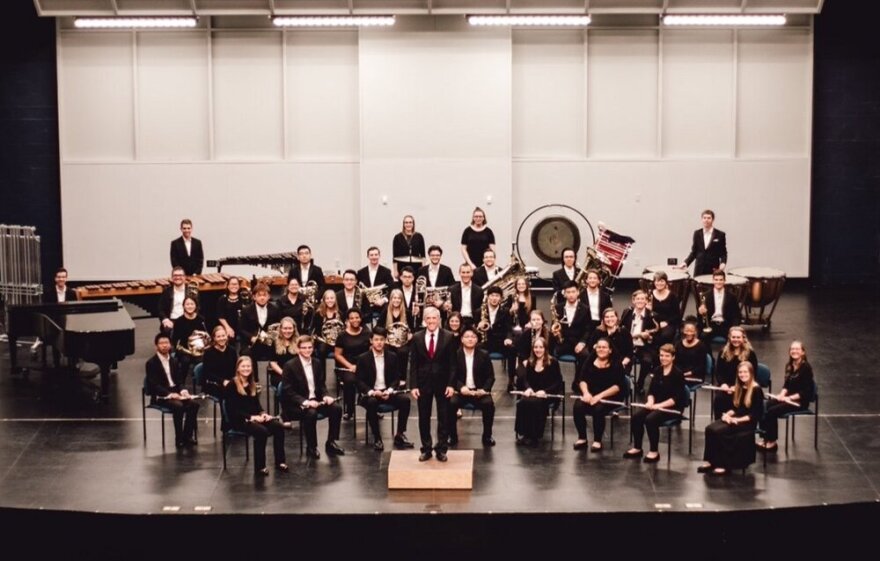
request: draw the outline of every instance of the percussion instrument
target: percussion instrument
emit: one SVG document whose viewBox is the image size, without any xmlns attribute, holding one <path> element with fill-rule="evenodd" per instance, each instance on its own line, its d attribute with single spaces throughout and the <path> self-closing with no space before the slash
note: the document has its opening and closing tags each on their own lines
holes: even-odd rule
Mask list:
<svg viewBox="0 0 880 561">
<path fill-rule="evenodd" d="M 592 269 L 599 271 L 602 289 L 612 294 L 614 282 L 618 277 L 630 250 L 635 240 L 629 237 L 615 232 L 607 228 L 605 224 L 600 222 L 598 225 L 599 235 L 593 247 L 588 247 L 584 265 L 578 273 L 575 280 L 581 288 L 582 291 L 586 289 L 586 279 L 588 271 Z"/>
<path fill-rule="evenodd" d="M 217 260 L 216 265 L 219 273 L 224 265 L 250 265 L 264 267 L 276 270 L 286 276 L 290 269 L 293 263 L 297 262 L 298 258 L 296 252 L 272 254 L 226 257 Z"/>
<path fill-rule="evenodd" d="M 696 306 L 699 307 L 701 294 L 712 291 L 713 287 L 712 274 L 700 275 L 692 279 L 693 295 Z M 741 305 L 742 305 L 744 294 L 748 281 L 745 277 L 727 273 L 726 278 L 726 288 L 730 290 Z"/>
<path fill-rule="evenodd" d="M 771 323 L 771 318 L 782 292 L 786 277 L 784 271 L 766 267 L 742 267 L 730 270 L 732 273 L 746 278 L 748 282 L 742 299 L 743 313 L 743 323 L 747 325 L 759 325 L 764 330 L 769 330 Z M 764 315 L 769 306 L 769 311 Z"/>
<path fill-rule="evenodd" d="M 687 272 L 671 266 L 659 265 L 653 265 L 645 268 L 642 276 L 639 282 L 640 288 L 649 294 L 653 287 L 654 273 L 661 271 L 667 273 L 669 289 L 680 301 L 681 312 L 683 316 L 687 304 L 688 294 L 690 290 L 690 276 Z"/>
<path fill-rule="evenodd" d="M 425 258 L 416 256 L 397 256 L 393 257 L 393 261 L 398 263 L 407 265 L 416 264 L 420 266 L 424 264 Z"/>
<path fill-rule="evenodd" d="M 133 296 L 159 295 L 172 284 L 170 277 L 151 280 L 128 281 L 98 284 L 85 285 L 75 289 L 78 300 L 95 299 L 103 299 L 115 297 L 122 298 Z M 226 284 L 231 275 L 217 273 L 200 274 L 188 278 L 188 283 L 193 283 L 200 293 L 214 291 L 225 291 Z"/>
</svg>

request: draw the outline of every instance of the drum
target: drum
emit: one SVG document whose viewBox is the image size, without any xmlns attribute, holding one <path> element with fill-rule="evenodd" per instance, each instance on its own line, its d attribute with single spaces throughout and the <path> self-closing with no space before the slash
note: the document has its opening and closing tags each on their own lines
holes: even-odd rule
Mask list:
<svg viewBox="0 0 880 561">
<path fill-rule="evenodd" d="M 655 265 L 646 267 L 642 276 L 639 282 L 641 289 L 647 292 L 653 289 L 654 272 L 662 271 L 667 274 L 669 287 L 670 291 L 679 299 L 682 316 L 686 307 L 688 295 L 690 288 L 690 276 L 687 271 L 682 270 L 669 266 L 665 266 Z"/>
<path fill-rule="evenodd" d="M 742 304 L 746 288 L 749 280 L 745 277 L 727 273 L 726 278 L 726 286 L 734 295 L 739 303 Z M 696 307 L 699 307 L 701 294 L 709 292 L 713 289 L 712 274 L 698 276 L 692 279 L 694 300 Z"/>
<path fill-rule="evenodd" d="M 770 328 L 771 318 L 782 292 L 786 276 L 783 271 L 766 267 L 742 267 L 730 270 L 732 274 L 747 278 L 747 287 L 744 293 L 742 302 L 743 308 L 743 323 L 750 325 L 759 325 L 765 330 Z"/>
</svg>

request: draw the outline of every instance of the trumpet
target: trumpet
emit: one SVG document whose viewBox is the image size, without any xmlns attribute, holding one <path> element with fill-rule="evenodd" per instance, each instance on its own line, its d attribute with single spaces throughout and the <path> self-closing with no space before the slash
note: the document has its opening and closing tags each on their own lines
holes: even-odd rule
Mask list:
<svg viewBox="0 0 880 561">
<path fill-rule="evenodd" d="M 191 333 L 187 339 L 187 346 L 185 347 L 178 342 L 177 351 L 196 357 L 201 357 L 210 346 L 212 341 L 210 334 L 207 331 L 196 330 Z"/>
<path fill-rule="evenodd" d="M 372 287 L 366 287 L 363 283 L 359 283 L 357 289 L 355 298 L 359 308 L 361 303 L 359 297 L 362 299 L 365 295 L 370 306 L 378 307 L 383 304 L 382 300 L 384 297 L 384 291 L 388 288 L 385 284 Z"/>
<path fill-rule="evenodd" d="M 403 322 L 394 322 L 388 327 L 387 344 L 395 348 L 399 348 L 405 345 L 409 339 L 410 330 L 408 325 Z"/>
<path fill-rule="evenodd" d="M 708 309 L 704 313 L 700 314 L 701 318 L 703 321 L 704 326 L 702 330 L 703 334 L 708 334 L 712 332 L 712 327 L 711 327 L 708 315 Z M 700 299 L 701 307 L 706 307 L 706 292 L 700 292 Z"/>
</svg>

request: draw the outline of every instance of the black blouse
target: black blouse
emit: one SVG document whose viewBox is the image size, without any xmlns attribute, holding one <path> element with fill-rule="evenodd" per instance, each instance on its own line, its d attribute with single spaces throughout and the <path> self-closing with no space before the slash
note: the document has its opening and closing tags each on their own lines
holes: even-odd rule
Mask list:
<svg viewBox="0 0 880 561">
<path fill-rule="evenodd" d="M 734 413 L 734 417 L 742 417 L 748 415 L 750 420 L 746 423 L 737 426 L 741 427 L 754 429 L 762 418 L 764 409 L 764 396 L 763 391 L 760 387 L 756 385 L 752 392 L 751 406 L 747 406 L 744 398 L 739 406 L 734 405 L 733 409 Z"/>
<path fill-rule="evenodd" d="M 187 342 L 190 335 L 195 331 L 207 331 L 204 319 L 201 315 L 197 315 L 192 320 L 183 315 L 174 320 L 172 335 L 172 346 L 176 349 L 179 343 L 181 347 L 187 348 Z"/>
<path fill-rule="evenodd" d="M 707 346 L 701 341 L 697 340 L 697 342 L 694 346 L 690 347 L 685 346 L 681 341 L 677 342 L 675 346 L 676 351 L 675 358 L 675 364 L 682 372 L 691 373 L 687 376 L 696 378 L 705 379 L 707 371 L 706 366 L 708 351 Z"/>
<path fill-rule="evenodd" d="M 681 314 L 680 301 L 676 295 L 670 292 L 665 299 L 660 300 L 655 297 L 653 298 L 652 309 L 654 313 L 656 321 L 659 323 L 664 321 L 671 325 L 676 326 L 681 322 Z"/>
<path fill-rule="evenodd" d="M 715 367 L 715 379 L 717 384 L 726 384 L 732 387 L 736 381 L 736 371 L 739 364 L 740 360 L 735 357 L 728 361 L 722 358 L 723 349 L 719 352 Z M 747 358 L 748 362 L 752 363 L 756 373 L 757 371 L 758 360 L 755 352 L 752 350 Z"/>
<path fill-rule="evenodd" d="M 226 388 L 226 393 L 224 398 L 228 419 L 233 428 L 240 429 L 245 426 L 250 416 L 263 413 L 263 409 L 257 396 L 241 395 L 237 390 L 235 383 L 230 383 Z"/>
<path fill-rule="evenodd" d="M 595 395 L 604 391 L 614 386 L 618 387 L 620 393 L 622 394 L 626 386 L 625 373 L 619 362 L 611 361 L 611 366 L 600 368 L 595 365 L 593 360 L 589 360 L 583 364 L 572 384 L 572 391 L 578 395 L 582 394 L 580 383 L 585 382 L 590 393 Z"/>
<path fill-rule="evenodd" d="M 347 361 L 353 364 L 357 364 L 357 358 L 370 348 L 370 332 L 367 328 L 362 328 L 361 333 L 357 335 L 352 335 L 345 331 L 341 331 L 336 341 L 335 348 L 341 348 L 343 356 Z"/>
<path fill-rule="evenodd" d="M 415 257 L 424 259 L 426 255 L 425 242 L 422 234 L 416 232 L 408 239 L 401 231 L 394 236 L 392 243 L 392 255 L 395 260 L 400 257 Z M 406 265 L 414 266 L 414 272 L 422 265 L 399 261 L 397 262 Z"/>
<path fill-rule="evenodd" d="M 650 386 L 649 395 L 654 396 L 654 403 L 658 404 L 669 399 L 675 400 L 672 408 L 681 411 L 684 407 L 683 399 L 686 390 L 685 387 L 684 377 L 681 370 L 674 366 L 668 375 L 663 375 L 663 366 L 657 366 L 652 372 L 652 380 Z"/>
<path fill-rule="evenodd" d="M 606 338 L 610 341 L 613 351 L 613 355 L 618 362 L 622 362 L 626 358 L 632 358 L 633 354 L 633 345 L 632 336 L 627 332 L 619 328 L 610 336 L 606 330 L 598 328 L 592 331 L 586 343 L 589 348 L 590 355 L 592 355 L 594 345 L 602 338 Z"/>
<path fill-rule="evenodd" d="M 552 358 L 550 362 L 541 372 L 537 372 L 532 364 L 519 368 L 518 379 L 522 390 L 531 389 L 536 392 L 542 390 L 549 394 L 560 394 L 564 389 L 564 382 L 558 361 Z"/>
<path fill-rule="evenodd" d="M 813 399 L 814 387 L 814 377 L 811 365 L 804 360 L 797 370 L 786 374 L 783 388 L 786 389 L 788 395 L 798 394 L 801 399 L 798 400 L 802 407 L 807 407 Z"/>
<path fill-rule="evenodd" d="M 224 295 L 217 300 L 217 319 L 224 319 L 235 332 L 238 333 L 239 320 L 243 306 L 241 299 L 239 298 L 233 301 L 228 300 L 228 296 Z"/>
<path fill-rule="evenodd" d="M 223 352 L 212 346 L 206 351 L 203 358 L 204 382 L 218 385 L 222 385 L 223 380 L 230 380 L 234 378 L 236 361 L 238 357 L 236 351 L 229 344 Z"/>
</svg>

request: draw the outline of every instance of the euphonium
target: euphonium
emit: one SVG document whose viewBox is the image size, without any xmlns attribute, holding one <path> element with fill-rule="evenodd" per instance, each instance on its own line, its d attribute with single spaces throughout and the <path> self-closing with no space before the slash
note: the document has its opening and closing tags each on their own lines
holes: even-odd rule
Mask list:
<svg viewBox="0 0 880 561">
<path fill-rule="evenodd" d="M 358 283 L 358 293 L 362 295 L 361 297 L 366 296 L 368 303 L 372 306 L 378 307 L 382 305 L 383 292 L 387 287 L 385 284 L 372 287 L 367 287 L 362 283 Z M 357 292 L 356 297 L 357 299 Z"/>
<path fill-rule="evenodd" d="M 409 326 L 403 322 L 394 322 L 389 327 L 387 333 L 387 344 L 393 347 L 399 348 L 407 344 L 410 331 Z"/>
<path fill-rule="evenodd" d="M 299 294 L 304 297 L 304 304 L 310 308 L 315 308 L 317 301 L 318 284 L 314 281 L 308 281 L 305 286 L 301 287 Z"/>
</svg>

